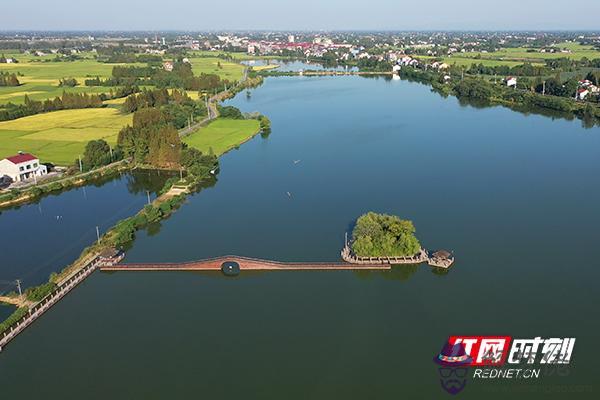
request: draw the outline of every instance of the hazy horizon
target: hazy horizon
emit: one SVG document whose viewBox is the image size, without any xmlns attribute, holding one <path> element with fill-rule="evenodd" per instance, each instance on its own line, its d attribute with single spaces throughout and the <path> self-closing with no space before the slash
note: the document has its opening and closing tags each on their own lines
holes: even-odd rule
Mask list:
<svg viewBox="0 0 600 400">
<path fill-rule="evenodd" d="M 400 0 L 373 0 L 366 2 L 331 0 L 326 4 L 316 0 L 293 3 L 271 0 L 256 0 L 251 3 L 235 0 L 217 3 L 213 1 L 175 0 L 164 2 L 105 0 L 101 3 L 84 0 L 55 0 L 51 2 L 33 0 L 28 2 L 7 4 L 3 9 L 4 17 L 0 31 L 197 31 L 341 31 L 592 31 L 600 29 L 597 17 L 600 13 L 600 3 L 592 4 L 588 1 L 573 0 L 567 4 L 549 4 L 544 0 L 533 0 L 527 1 L 505 0 L 500 7 L 493 2 L 488 2 L 489 6 L 480 1 L 468 0 L 455 0 L 451 3 L 440 0 L 430 0 L 425 8 L 419 4 Z M 577 12 L 570 16 L 568 8 Z"/>
</svg>

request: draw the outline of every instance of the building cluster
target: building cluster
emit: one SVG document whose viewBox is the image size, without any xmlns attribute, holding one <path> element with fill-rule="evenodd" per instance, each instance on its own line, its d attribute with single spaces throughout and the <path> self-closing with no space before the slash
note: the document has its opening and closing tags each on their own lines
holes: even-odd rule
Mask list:
<svg viewBox="0 0 600 400">
<path fill-rule="evenodd" d="M 586 80 L 580 80 L 577 92 L 577 100 L 585 100 L 589 95 L 593 95 L 597 96 L 600 95 L 600 87 L 594 85 L 590 80 L 584 79 Z"/>
</svg>

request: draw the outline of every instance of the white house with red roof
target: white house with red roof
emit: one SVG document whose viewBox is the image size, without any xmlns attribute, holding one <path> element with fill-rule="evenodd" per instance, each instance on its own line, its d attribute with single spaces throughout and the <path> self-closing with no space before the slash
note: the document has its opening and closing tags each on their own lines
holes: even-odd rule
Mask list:
<svg viewBox="0 0 600 400">
<path fill-rule="evenodd" d="M 4 180 L 9 179 L 15 182 L 23 181 L 34 178 L 34 176 L 39 176 L 46 175 L 48 171 L 46 166 L 40 163 L 39 159 L 33 155 L 28 153 L 19 152 L 17 155 L 11 156 L 4 159 L 0 160 L 0 179 Z"/>
<path fill-rule="evenodd" d="M 512 76 L 509 76 L 505 78 L 505 83 L 507 87 L 517 87 L 517 78 Z"/>
</svg>

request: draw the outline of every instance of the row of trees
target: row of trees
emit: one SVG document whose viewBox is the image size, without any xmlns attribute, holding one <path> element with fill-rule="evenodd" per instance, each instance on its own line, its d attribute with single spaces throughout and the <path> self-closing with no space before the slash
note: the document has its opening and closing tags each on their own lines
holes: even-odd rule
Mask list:
<svg viewBox="0 0 600 400">
<path fill-rule="evenodd" d="M 155 89 L 153 90 L 144 90 L 138 94 L 127 97 L 125 102 L 122 107 L 124 112 L 134 112 L 140 109 L 151 107 L 155 107 L 160 109 L 166 117 L 166 119 L 178 129 L 180 129 L 207 115 L 206 107 L 203 102 L 195 101 L 190 98 L 185 91 L 176 89 L 170 91 L 166 89 Z"/>
<path fill-rule="evenodd" d="M 128 96 L 122 107 L 123 111 L 129 113 L 134 112 L 141 108 L 152 107 L 158 107 L 173 102 L 179 104 L 191 100 L 187 95 L 185 91 L 173 90 L 171 94 L 167 89 L 158 89 L 150 90 L 144 89 L 139 93 L 134 95 Z"/>
<path fill-rule="evenodd" d="M 162 67 L 144 66 L 117 66 L 113 67 L 111 78 L 103 79 L 99 77 L 85 79 L 85 86 L 108 86 L 131 85 L 152 85 L 158 88 L 176 88 L 197 91 L 212 91 L 223 88 L 230 85 L 229 80 L 222 80 L 218 75 L 203 73 L 197 76 L 194 75 L 190 64 L 182 62 L 175 62 L 172 71 L 166 71 Z"/>
<path fill-rule="evenodd" d="M 158 87 L 169 87 L 197 91 L 212 91 L 216 89 L 222 89 L 231 83 L 227 80 L 222 80 L 217 74 L 211 74 L 201 73 L 197 76 L 194 75 L 190 64 L 183 62 L 175 62 L 172 71 L 166 71 L 162 69 L 156 69 L 154 75 L 150 79 L 153 84 Z"/>
<path fill-rule="evenodd" d="M 59 87 L 74 87 L 78 85 L 78 81 L 74 78 L 70 77 L 71 78 L 63 78 L 59 79 Z"/>
<path fill-rule="evenodd" d="M 17 105 L 12 103 L 7 103 L 4 107 L 0 108 L 0 121 L 9 120 L 45 112 L 69 109 L 94 108 L 103 106 L 103 100 L 100 95 L 83 93 L 71 93 L 63 92 L 62 96 L 54 99 L 47 99 L 43 101 L 39 101 L 31 100 L 28 95 L 25 95 L 24 104 Z"/>
<path fill-rule="evenodd" d="M 487 66 L 481 63 L 479 64 L 472 64 L 466 72 L 473 75 L 493 75 L 506 76 L 510 75 L 519 76 L 542 76 L 549 73 L 549 69 L 544 66 L 537 66 L 527 63 L 511 67 L 507 65 Z"/>
<path fill-rule="evenodd" d="M 0 72 L 0 86 L 19 86 L 20 84 L 16 74 L 13 73 L 11 74 L 7 72 Z"/>
<path fill-rule="evenodd" d="M 148 66 L 143 67 L 139 66 L 113 66 L 111 77 L 103 79 L 97 76 L 93 78 L 89 78 L 84 81 L 85 86 L 111 86 L 130 85 L 132 86 L 143 83 L 148 84 L 147 80 L 155 74 L 156 69 L 152 67 Z"/>
</svg>

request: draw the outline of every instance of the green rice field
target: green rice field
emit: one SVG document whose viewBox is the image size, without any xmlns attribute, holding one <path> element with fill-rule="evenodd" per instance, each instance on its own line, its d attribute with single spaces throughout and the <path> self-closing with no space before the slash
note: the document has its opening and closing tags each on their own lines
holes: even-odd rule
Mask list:
<svg viewBox="0 0 600 400">
<path fill-rule="evenodd" d="M 132 123 L 132 114 L 122 114 L 116 108 L 96 108 L 92 109 L 63 110 L 30 116 L 15 120 L 0 122 L 0 158 L 13 155 L 20 151 L 30 152 L 40 158 L 41 162 L 49 162 L 59 165 L 67 165 L 73 163 L 76 158 L 81 155 L 88 141 L 96 139 L 103 139 L 112 145 L 116 144 L 118 132 L 124 126 Z"/>
</svg>

